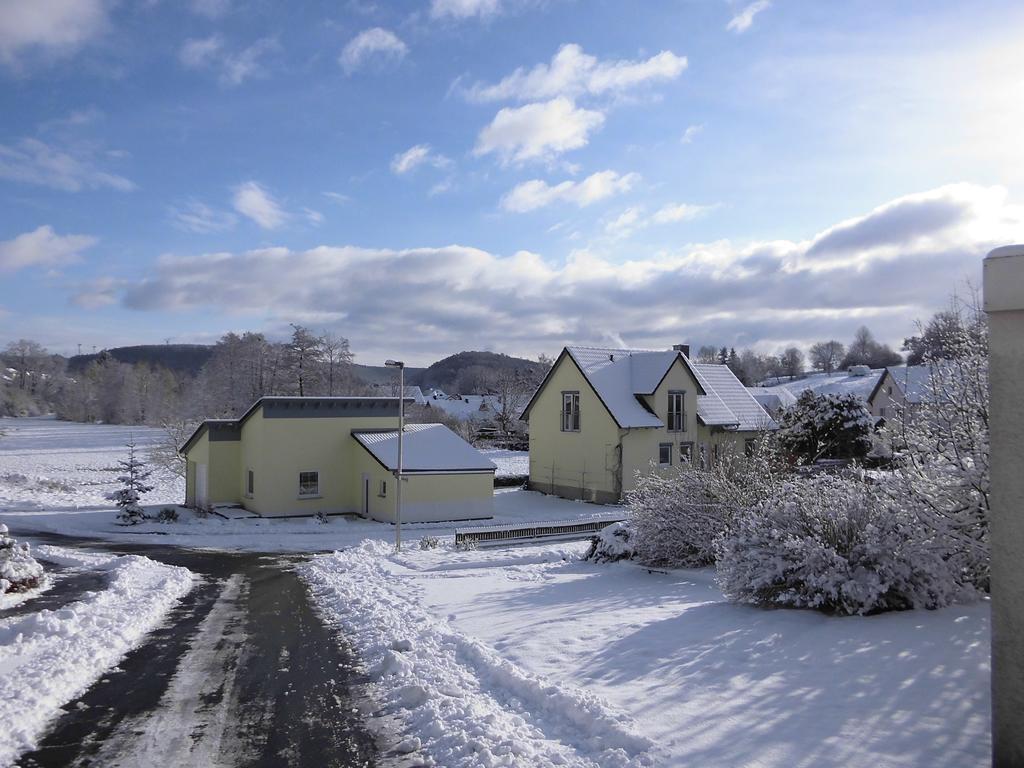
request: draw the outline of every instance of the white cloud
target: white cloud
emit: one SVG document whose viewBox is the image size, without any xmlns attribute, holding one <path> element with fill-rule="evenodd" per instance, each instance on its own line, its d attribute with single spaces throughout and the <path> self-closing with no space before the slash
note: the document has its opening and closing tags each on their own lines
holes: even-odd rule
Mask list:
<svg viewBox="0 0 1024 768">
<path fill-rule="evenodd" d="M 416 339 L 417 354 L 427 359 L 470 348 L 484 340 L 511 354 L 551 353 L 567 342 L 591 343 L 616 333 L 632 346 L 663 347 L 682 341 L 745 346 L 758 341 L 762 345 L 850 337 L 857 326 L 867 321 L 883 341 L 896 342 L 913 332 L 913 321 L 940 307 L 959 277 L 979 275 L 982 256 L 993 246 L 1014 240 L 1024 228 L 1024 206 L 1009 203 L 1006 190 L 961 184 L 901 198 L 800 240 L 723 241 L 685 246 L 668 253 L 623 255 L 580 250 L 549 258 L 523 251 L 504 256 L 464 246 L 399 250 L 326 245 L 306 250 L 267 248 L 244 252 L 165 257 L 124 291 L 123 303 L 142 310 L 189 310 L 224 307 L 261 320 L 269 307 L 278 309 L 269 317 L 284 331 L 296 312 L 334 314 L 360 356 L 383 353 L 381 339 Z M 381 312 L 381 295 L 389 296 L 388 312 Z"/>
<path fill-rule="evenodd" d="M 0 62 L 13 66 L 20 65 L 19 57 L 28 52 L 37 52 L 50 56 L 63 56 L 72 54 L 103 31 L 107 25 L 110 2 L 106 0 L 4 0 L 0 5 Z"/>
<path fill-rule="evenodd" d="M 570 202 L 581 208 L 630 190 L 641 177 L 635 173 L 620 174 L 614 171 L 606 170 L 594 174 L 578 182 L 568 180 L 552 186 L 541 180 L 536 179 L 520 183 L 502 198 L 501 204 L 504 209 L 513 212 L 526 212 L 549 205 L 555 202 Z"/>
<path fill-rule="evenodd" d="M 32 231 L 20 235 L 11 240 L 0 242 L 0 272 L 11 272 L 34 266 L 57 266 L 78 261 L 80 252 L 92 246 L 97 242 L 96 238 L 85 235 L 57 235 L 49 225 L 43 225 Z"/>
<path fill-rule="evenodd" d="M 186 40 L 179 52 L 179 59 L 185 68 L 196 69 L 205 69 L 214 68 L 219 70 L 219 82 L 225 86 L 238 86 L 247 79 L 265 74 L 263 60 L 265 56 L 280 49 L 279 43 L 273 38 L 264 38 L 237 52 L 228 51 L 225 47 L 223 39 L 217 34 L 209 37 Z"/>
<path fill-rule="evenodd" d="M 715 206 L 689 204 L 685 203 L 680 203 L 676 204 L 667 204 L 654 213 L 651 218 L 654 223 L 660 224 L 675 223 L 683 221 L 691 220 L 700 216 L 711 210 Z"/>
<path fill-rule="evenodd" d="M 121 191 L 129 191 L 135 188 L 134 183 L 122 176 L 105 171 L 98 167 L 93 160 L 94 151 L 86 147 L 71 147 L 61 148 L 38 139 L 28 137 L 20 140 L 14 145 L 0 145 L 0 178 L 74 192 L 84 189 L 110 188 Z"/>
<path fill-rule="evenodd" d="M 183 206 L 171 209 L 171 216 L 176 226 L 187 231 L 203 234 L 208 234 L 232 229 L 237 224 L 237 217 L 228 211 L 215 209 L 197 200 L 189 200 Z"/>
<path fill-rule="evenodd" d="M 423 164 L 428 164 L 439 169 L 450 165 L 450 160 L 443 155 L 433 152 L 429 144 L 418 144 L 401 153 L 395 155 L 391 163 L 391 171 L 398 175 L 404 174 Z"/>
<path fill-rule="evenodd" d="M 190 7 L 193 13 L 204 16 L 211 19 L 216 19 L 226 15 L 230 8 L 231 0 L 191 0 Z"/>
<path fill-rule="evenodd" d="M 324 191 L 322 194 L 329 199 L 340 205 L 344 205 L 350 203 L 352 199 L 350 196 L 334 191 Z"/>
<path fill-rule="evenodd" d="M 360 68 L 372 58 L 385 61 L 399 61 L 408 53 L 408 46 L 392 32 L 381 27 L 376 27 L 362 31 L 346 45 L 340 54 L 339 61 L 346 72 L 350 74 Z"/>
<path fill-rule="evenodd" d="M 698 134 L 703 131 L 703 124 L 695 124 L 687 127 L 680 138 L 680 142 L 684 144 L 691 144 Z"/>
<path fill-rule="evenodd" d="M 303 214 L 307 221 L 315 226 L 322 224 L 325 219 L 324 215 L 321 212 L 308 208 L 303 208 Z"/>
<path fill-rule="evenodd" d="M 663 206 L 648 217 L 642 206 L 628 208 L 615 219 L 606 224 L 605 229 L 606 233 L 615 238 L 622 238 L 627 237 L 636 231 L 655 225 L 663 225 L 692 220 L 705 214 L 716 207 L 712 205 L 698 205 L 683 203 L 670 203 Z"/>
<path fill-rule="evenodd" d="M 767 9 L 771 6 L 770 0 L 757 0 L 742 8 L 739 12 L 734 15 L 726 26 L 727 30 L 739 34 L 744 32 L 752 26 L 755 16 L 759 13 Z"/>
<path fill-rule="evenodd" d="M 233 205 L 236 211 L 250 219 L 263 229 L 274 229 L 283 225 L 289 217 L 283 209 L 266 188 L 256 181 L 247 181 L 234 188 Z"/>
<path fill-rule="evenodd" d="M 451 17 L 457 19 L 464 19 L 476 17 L 487 17 L 500 13 L 501 7 L 499 0 L 431 0 L 430 15 L 435 18 Z"/>
<path fill-rule="evenodd" d="M 480 133 L 473 153 L 478 156 L 494 152 L 500 155 L 503 160 L 521 162 L 526 160 L 549 158 L 566 151 L 587 145 L 589 133 L 603 125 L 604 115 L 599 112 L 576 107 L 572 101 L 563 96 L 548 101 L 531 104 L 516 108 L 502 108 L 490 123 Z"/>
<path fill-rule="evenodd" d="M 665 50 L 643 61 L 619 60 L 600 61 L 594 56 L 586 54 L 578 44 L 566 44 L 561 47 L 549 64 L 539 64 L 529 70 L 520 68 L 496 84 L 488 85 L 476 83 L 465 91 L 468 99 L 481 102 L 509 100 L 530 101 L 548 99 L 558 96 L 577 98 L 584 95 L 598 96 L 623 92 L 649 83 L 675 79 L 687 68 L 687 58 Z"/>
<path fill-rule="evenodd" d="M 109 277 L 102 277 L 82 283 L 70 297 L 70 302 L 74 305 L 83 309 L 92 310 L 116 304 L 121 293 L 128 284 L 126 280 Z"/>
<path fill-rule="evenodd" d="M 185 67 L 195 69 L 206 67 L 211 64 L 219 57 L 223 44 L 222 38 L 218 34 L 205 38 L 187 39 L 179 51 L 179 59 Z"/>
</svg>

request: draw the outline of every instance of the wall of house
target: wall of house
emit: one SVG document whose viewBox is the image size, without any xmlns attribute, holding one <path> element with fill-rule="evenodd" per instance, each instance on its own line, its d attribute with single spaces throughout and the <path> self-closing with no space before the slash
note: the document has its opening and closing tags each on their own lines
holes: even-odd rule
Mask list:
<svg viewBox="0 0 1024 768">
<path fill-rule="evenodd" d="M 878 391 L 873 400 L 868 404 L 871 415 L 875 421 L 883 418 L 891 422 L 898 415 L 897 409 L 904 414 L 906 402 L 902 390 L 894 382 L 891 374 L 887 370 L 883 375 Z"/>
<path fill-rule="evenodd" d="M 239 503 L 241 499 L 241 486 L 239 480 L 240 441 L 223 441 L 211 440 L 209 444 L 209 465 L 208 476 L 209 498 L 211 504 L 226 504 Z"/>
<path fill-rule="evenodd" d="M 995 251 L 984 262 L 984 299 L 990 328 L 991 531 L 991 543 L 993 763 L 996 768 L 1024 766 L 1024 570 L 1020 567 L 1024 554 L 1024 438 L 1024 315 L 1024 245 Z"/>
<path fill-rule="evenodd" d="M 529 411 L 530 488 L 568 498 L 608 503 L 616 501 L 619 495 L 619 428 L 570 357 L 564 355 Z M 561 432 L 562 391 L 580 391 L 580 432 Z"/>
<path fill-rule="evenodd" d="M 186 455 L 187 462 L 186 467 L 186 494 L 185 505 L 193 508 L 196 503 L 196 465 L 201 464 L 209 464 L 209 445 L 208 434 L 204 431 L 203 435 L 193 443 Z"/>
<path fill-rule="evenodd" d="M 355 511 L 364 515 L 362 485 L 364 476 L 368 477 L 370 482 L 366 513 L 369 518 L 390 523 L 394 521 L 395 505 L 395 479 L 391 472 L 382 465 L 353 438 L 349 438 L 355 447 L 350 464 L 349 482 L 355 490 Z M 380 496 L 380 485 L 383 480 L 387 483 L 386 495 Z"/>
<path fill-rule="evenodd" d="M 246 508 L 265 516 L 327 514 L 358 511 L 362 489 L 355 479 L 353 465 L 357 452 L 366 453 L 351 436 L 352 430 L 397 428 L 398 416 L 336 416 L 332 417 L 266 418 L 261 408 L 247 420 L 242 429 L 242 447 L 238 470 L 239 489 L 244 487 L 245 472 L 251 468 L 254 472 L 254 494 L 242 502 Z M 319 493 L 317 497 L 300 498 L 298 494 L 299 472 L 314 471 L 319 473 Z"/>
</svg>

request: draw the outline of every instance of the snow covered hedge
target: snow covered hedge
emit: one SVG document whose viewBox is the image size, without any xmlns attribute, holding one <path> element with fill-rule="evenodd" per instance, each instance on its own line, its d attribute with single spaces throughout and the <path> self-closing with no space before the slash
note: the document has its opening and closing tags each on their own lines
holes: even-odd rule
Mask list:
<svg viewBox="0 0 1024 768">
<path fill-rule="evenodd" d="M 916 608 L 938 608 L 971 593 L 960 584 L 942 551 L 926 533 L 914 513 L 888 499 L 880 490 L 856 476 L 823 475 L 788 483 L 757 508 L 740 512 L 718 546 L 718 581 L 725 594 L 736 601 L 825 610 L 847 615 Z"/>
<path fill-rule="evenodd" d="M 19 544 L 9 535 L 7 526 L 0 523 L 0 594 L 11 592 L 20 592 L 39 587 L 44 576 L 44 568 L 31 556 L 28 544 Z"/>
<path fill-rule="evenodd" d="M 636 558 L 645 564 L 672 567 L 700 567 L 715 563 L 715 540 L 728 530 L 735 515 L 740 511 L 754 507 L 764 500 L 781 481 L 782 463 L 772 438 L 766 434 L 757 443 L 751 455 L 725 451 L 713 467 L 706 469 L 685 465 L 666 472 L 655 472 L 637 477 L 635 488 L 626 497 L 631 510 L 632 544 Z"/>
</svg>

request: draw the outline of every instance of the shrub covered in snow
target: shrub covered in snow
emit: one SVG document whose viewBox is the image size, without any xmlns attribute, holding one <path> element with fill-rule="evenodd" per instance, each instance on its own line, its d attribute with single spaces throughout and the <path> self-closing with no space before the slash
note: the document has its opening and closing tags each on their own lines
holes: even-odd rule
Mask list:
<svg viewBox="0 0 1024 768">
<path fill-rule="evenodd" d="M 632 543 L 637 559 L 649 565 L 676 567 L 698 567 L 712 564 L 715 559 L 715 540 L 729 528 L 733 517 L 738 511 L 757 506 L 782 480 L 784 470 L 775 442 L 769 434 L 757 441 L 752 454 L 725 451 L 713 467 L 705 469 L 685 465 L 666 472 L 654 472 L 637 478 L 634 490 L 627 495 L 627 502 L 632 512 L 631 524 L 634 532 Z"/>
<path fill-rule="evenodd" d="M 947 358 L 925 358 L 930 373 L 919 403 L 909 413 L 900 413 L 886 425 L 883 435 L 891 445 L 896 469 L 883 484 L 892 499 L 910 505 L 920 520 L 941 543 L 963 579 L 983 589 L 988 589 L 990 548 L 989 539 L 989 406 L 987 325 L 979 308 L 967 307 L 969 315 L 948 329 L 943 340 Z"/>
<path fill-rule="evenodd" d="M 158 523 L 167 524 L 178 522 L 179 518 L 177 510 L 173 507 L 168 506 L 160 509 L 157 515 L 156 520 Z"/>
<path fill-rule="evenodd" d="M 440 539 L 435 536 L 424 536 L 419 541 L 419 549 L 426 550 L 436 549 L 440 547 Z"/>
<path fill-rule="evenodd" d="M 129 450 L 128 458 L 118 462 L 122 474 L 117 479 L 123 486 L 107 496 L 114 501 L 120 510 L 117 517 L 124 524 L 133 525 L 145 520 L 146 516 L 140 504 L 140 497 L 154 488 L 146 483 L 151 474 L 142 461 L 137 458 L 135 442 L 130 442 L 127 446 Z"/>
<path fill-rule="evenodd" d="M 31 555 L 29 546 L 25 544 L 19 544 L 9 535 L 7 526 L 0 523 L 0 594 L 8 592 L 22 592 L 39 586 L 44 576 L 44 571 L 42 567 Z"/>
<path fill-rule="evenodd" d="M 737 601 L 822 609 L 848 615 L 915 608 L 934 608 L 946 605 L 964 595 L 964 589 L 913 513 L 890 501 L 881 491 L 858 477 L 825 474 L 785 484 L 758 508 L 740 512 L 718 546 L 718 582 L 726 595 Z"/>
<path fill-rule="evenodd" d="M 591 541 L 590 547 L 583 559 L 599 562 L 614 562 L 625 559 L 629 559 L 634 556 L 633 537 L 633 530 L 630 525 L 624 522 L 616 522 L 602 529 Z"/>
<path fill-rule="evenodd" d="M 801 394 L 796 403 L 781 414 L 778 438 L 781 448 L 802 463 L 811 463 L 822 458 L 849 459 L 863 458 L 872 448 L 872 419 L 861 400 L 852 394 L 839 395 L 821 394 L 808 390 Z"/>
</svg>

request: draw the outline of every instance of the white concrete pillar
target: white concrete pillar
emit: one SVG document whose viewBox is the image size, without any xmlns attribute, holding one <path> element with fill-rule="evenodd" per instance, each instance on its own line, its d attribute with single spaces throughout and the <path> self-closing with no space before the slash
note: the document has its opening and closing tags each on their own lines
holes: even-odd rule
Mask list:
<svg viewBox="0 0 1024 768">
<path fill-rule="evenodd" d="M 997 768 L 1024 768 L 1024 245 L 993 249 L 984 262 L 984 307 L 988 315 L 990 331 L 991 524 L 992 560 L 991 566 L 992 640 L 993 765 Z"/>
</svg>

